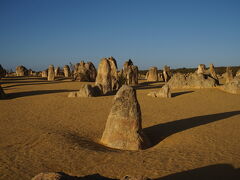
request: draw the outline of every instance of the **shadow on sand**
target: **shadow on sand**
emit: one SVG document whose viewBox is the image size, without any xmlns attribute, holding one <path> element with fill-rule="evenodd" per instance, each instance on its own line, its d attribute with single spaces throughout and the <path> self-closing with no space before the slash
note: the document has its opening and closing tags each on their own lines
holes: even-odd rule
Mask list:
<svg viewBox="0 0 240 180">
<path fill-rule="evenodd" d="M 185 91 L 183 92 L 178 92 L 170 94 L 173 96 L 171 97 L 174 97 L 179 96 L 185 94 L 191 93 L 195 91 Z"/>
<path fill-rule="evenodd" d="M 194 169 L 177 173 L 153 179 L 154 180 L 236 180 L 240 179 L 240 169 L 235 169 L 232 165 L 228 164 L 214 164 L 216 165 L 211 165 Z M 62 175 L 62 176 L 61 180 L 116 180 L 118 179 L 114 179 L 106 177 L 105 177 L 99 174 L 88 175 L 82 177 L 70 176 L 62 172 L 57 172 Z M 121 179 L 126 180 L 142 180 L 146 179 L 147 180 L 149 178 L 141 178 L 141 176 L 137 177 L 125 176 L 125 177 Z"/>
<path fill-rule="evenodd" d="M 157 82 L 153 81 L 147 81 L 149 82 L 144 82 L 139 84 L 135 86 L 132 87 L 137 90 L 144 89 L 153 89 L 160 88 L 165 84 L 154 84 L 156 83 L 160 83 L 160 81 Z"/>
<path fill-rule="evenodd" d="M 240 113 L 240 111 L 230 111 L 232 112 L 227 112 L 215 114 L 200 116 L 178 120 L 161 124 L 156 125 L 143 129 L 143 132 L 146 133 L 146 134 L 151 141 L 152 145 L 152 147 L 156 145 L 161 141 L 171 135 L 188 129 L 196 127 L 202 125 L 210 123 L 228 118 L 232 116 L 239 115 Z"/>
<path fill-rule="evenodd" d="M 2 100 L 14 99 L 17 98 L 29 96 L 40 95 L 47 94 L 58 93 L 67 92 L 71 92 L 75 90 L 38 90 L 36 91 L 32 91 L 22 92 L 10 93 L 6 94 L 4 98 Z"/>
</svg>

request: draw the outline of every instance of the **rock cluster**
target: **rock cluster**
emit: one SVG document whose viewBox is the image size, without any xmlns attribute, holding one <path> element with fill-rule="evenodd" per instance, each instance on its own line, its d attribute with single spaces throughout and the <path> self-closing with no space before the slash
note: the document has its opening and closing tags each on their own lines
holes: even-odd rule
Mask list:
<svg viewBox="0 0 240 180">
<path fill-rule="evenodd" d="M 136 92 L 131 86 L 123 85 L 119 90 L 115 96 L 113 101 L 113 105 L 112 107 L 106 123 L 105 129 L 102 136 L 101 141 L 106 146 L 113 148 L 125 150 L 138 150 L 146 147 L 150 144 L 142 131 L 142 123 L 141 110 L 136 96 Z"/>
<path fill-rule="evenodd" d="M 196 72 L 198 74 L 205 74 L 206 70 L 206 68 L 205 64 L 200 64 L 199 63 L 198 68 Z"/>
<path fill-rule="evenodd" d="M 82 62 L 75 64 L 74 69 L 74 74 L 73 72 L 74 80 L 89 82 L 94 82 L 96 78 L 97 72 L 95 67 L 93 63 L 91 62 L 89 62 L 85 63 L 84 61 L 80 61 Z"/>
<path fill-rule="evenodd" d="M 167 84 L 168 84 L 171 89 L 180 88 L 209 88 L 216 87 L 217 85 L 216 80 L 211 77 L 207 75 L 201 74 L 199 74 L 195 72 L 196 73 L 192 73 L 185 75 L 187 74 L 178 73 L 174 74 L 172 78 L 171 78 Z"/>
<path fill-rule="evenodd" d="M 116 60 L 112 57 L 108 58 L 105 58 L 101 59 L 100 64 L 99 62 L 98 68 L 96 80 L 95 84 L 98 86 L 102 93 L 102 94 L 106 94 L 113 91 L 118 90 L 120 86 L 120 84 L 118 79 L 117 66 Z"/>
<path fill-rule="evenodd" d="M 226 84 L 232 81 L 233 79 L 233 75 L 232 71 L 230 67 L 228 67 L 227 66 L 226 71 L 223 76 L 224 76 L 225 80 L 225 82 Z"/>
<path fill-rule="evenodd" d="M 45 78 L 49 77 L 48 76 L 48 70 L 44 70 L 41 72 L 41 76 Z"/>
<path fill-rule="evenodd" d="M 170 98 L 171 98 L 171 92 L 170 88 L 168 84 L 166 84 L 157 92 L 150 92 L 148 95 L 148 96 L 155 97 Z"/>
<path fill-rule="evenodd" d="M 22 66 L 17 66 L 16 69 L 16 76 L 27 76 L 28 75 L 28 71 L 27 68 L 21 65 Z"/>
<path fill-rule="evenodd" d="M 147 73 L 146 76 L 147 81 L 158 81 L 158 71 L 157 67 L 151 67 Z"/>
<path fill-rule="evenodd" d="M 129 60 L 125 62 L 123 68 L 122 72 L 122 76 L 123 76 L 125 80 L 125 84 L 130 85 L 137 85 L 138 83 L 138 67 L 133 65 L 133 63 L 130 58 Z"/>
</svg>

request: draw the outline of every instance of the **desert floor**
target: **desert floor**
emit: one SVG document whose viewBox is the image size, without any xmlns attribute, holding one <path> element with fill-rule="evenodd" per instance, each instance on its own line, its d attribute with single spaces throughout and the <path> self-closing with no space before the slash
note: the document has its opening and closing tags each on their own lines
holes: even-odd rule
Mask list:
<svg viewBox="0 0 240 180">
<path fill-rule="evenodd" d="M 113 178 L 120 178 L 126 175 L 141 175 L 160 180 L 175 179 L 235 179 L 240 173 L 240 95 L 229 94 L 221 91 L 216 88 L 210 89 L 173 90 L 173 98 L 169 99 L 147 97 L 148 92 L 156 90 L 161 87 L 163 83 L 148 83 L 140 80 L 140 85 L 136 87 L 138 100 L 141 106 L 143 125 L 143 130 L 148 136 L 152 142 L 152 146 L 147 149 L 139 151 L 125 151 L 110 149 L 99 144 L 112 103 L 113 95 L 109 96 L 89 98 L 68 98 L 67 96 L 70 91 L 78 90 L 83 83 L 60 79 L 53 82 L 49 82 L 42 78 L 23 78 L 6 78 L 1 81 L 3 89 L 8 95 L 7 99 L 0 100 L 0 179 L 8 180 L 27 180 L 41 172 L 63 172 L 70 175 L 80 177 L 88 175 L 95 178 L 94 174 L 99 174 L 104 177 Z"/>
</svg>

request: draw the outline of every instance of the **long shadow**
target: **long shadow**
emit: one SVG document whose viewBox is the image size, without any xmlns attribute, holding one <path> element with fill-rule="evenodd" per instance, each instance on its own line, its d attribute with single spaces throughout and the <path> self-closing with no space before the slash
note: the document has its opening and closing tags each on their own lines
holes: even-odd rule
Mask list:
<svg viewBox="0 0 240 180">
<path fill-rule="evenodd" d="M 198 168 L 191 170 L 181 172 L 169 175 L 164 177 L 157 178 L 154 180 L 239 180 L 240 178 L 240 169 L 235 169 L 232 165 L 228 164 L 214 164 L 216 165 L 212 165 L 204 167 Z"/>
<path fill-rule="evenodd" d="M 227 112 L 215 114 L 200 116 L 178 120 L 161 124 L 156 125 L 143 129 L 143 132 L 146 133 L 146 134 L 151 141 L 152 145 L 151 147 L 156 145 L 161 141 L 171 135 L 188 129 L 196 127 L 202 125 L 210 123 L 228 118 L 232 116 L 239 115 L 240 113 L 240 111 L 230 111 L 232 112 Z"/>
<path fill-rule="evenodd" d="M 45 94 L 58 93 L 67 92 L 71 92 L 75 90 L 38 90 L 36 91 L 30 91 L 24 92 L 10 93 L 6 94 L 6 96 L 1 100 L 3 100 L 6 99 L 4 100 L 19 98 L 21 97 L 32 96 Z"/>
<path fill-rule="evenodd" d="M 144 82 L 137 85 L 133 86 L 133 88 L 141 90 L 139 89 L 153 89 L 160 88 L 164 85 L 163 84 L 159 85 L 160 84 L 156 85 L 151 85 L 157 83 L 161 82 L 160 81 L 156 82 L 157 81 L 147 81 L 149 82 Z"/>
<path fill-rule="evenodd" d="M 170 94 L 173 96 L 171 97 L 175 97 L 181 95 L 191 93 L 195 91 L 185 91 L 183 92 L 178 92 Z"/>
</svg>

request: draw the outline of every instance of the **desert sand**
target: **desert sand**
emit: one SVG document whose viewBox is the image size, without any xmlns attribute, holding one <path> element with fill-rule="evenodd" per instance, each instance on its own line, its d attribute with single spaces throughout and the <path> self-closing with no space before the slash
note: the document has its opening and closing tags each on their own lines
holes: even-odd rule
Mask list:
<svg viewBox="0 0 240 180">
<path fill-rule="evenodd" d="M 141 107 L 143 131 L 147 134 L 153 146 L 139 151 L 126 151 L 112 149 L 104 146 L 99 143 L 111 108 L 114 95 L 88 98 L 68 98 L 68 93 L 79 89 L 83 82 L 73 82 L 69 79 L 60 79 L 50 82 L 43 78 L 17 77 L 19 78 L 5 78 L 1 80 L 2 86 L 9 98 L 0 100 L 0 179 L 8 180 L 25 180 L 30 179 L 40 172 L 63 172 L 70 175 L 80 177 L 97 174 L 110 178 L 121 178 L 126 175 L 136 176 L 140 175 L 155 179 L 235 179 L 240 173 L 240 96 L 223 92 L 216 88 L 206 89 L 177 89 L 173 91 L 172 98 L 152 98 L 146 94 L 161 87 L 164 82 L 147 82 L 142 80 L 136 88 L 138 101 Z"/>
</svg>

